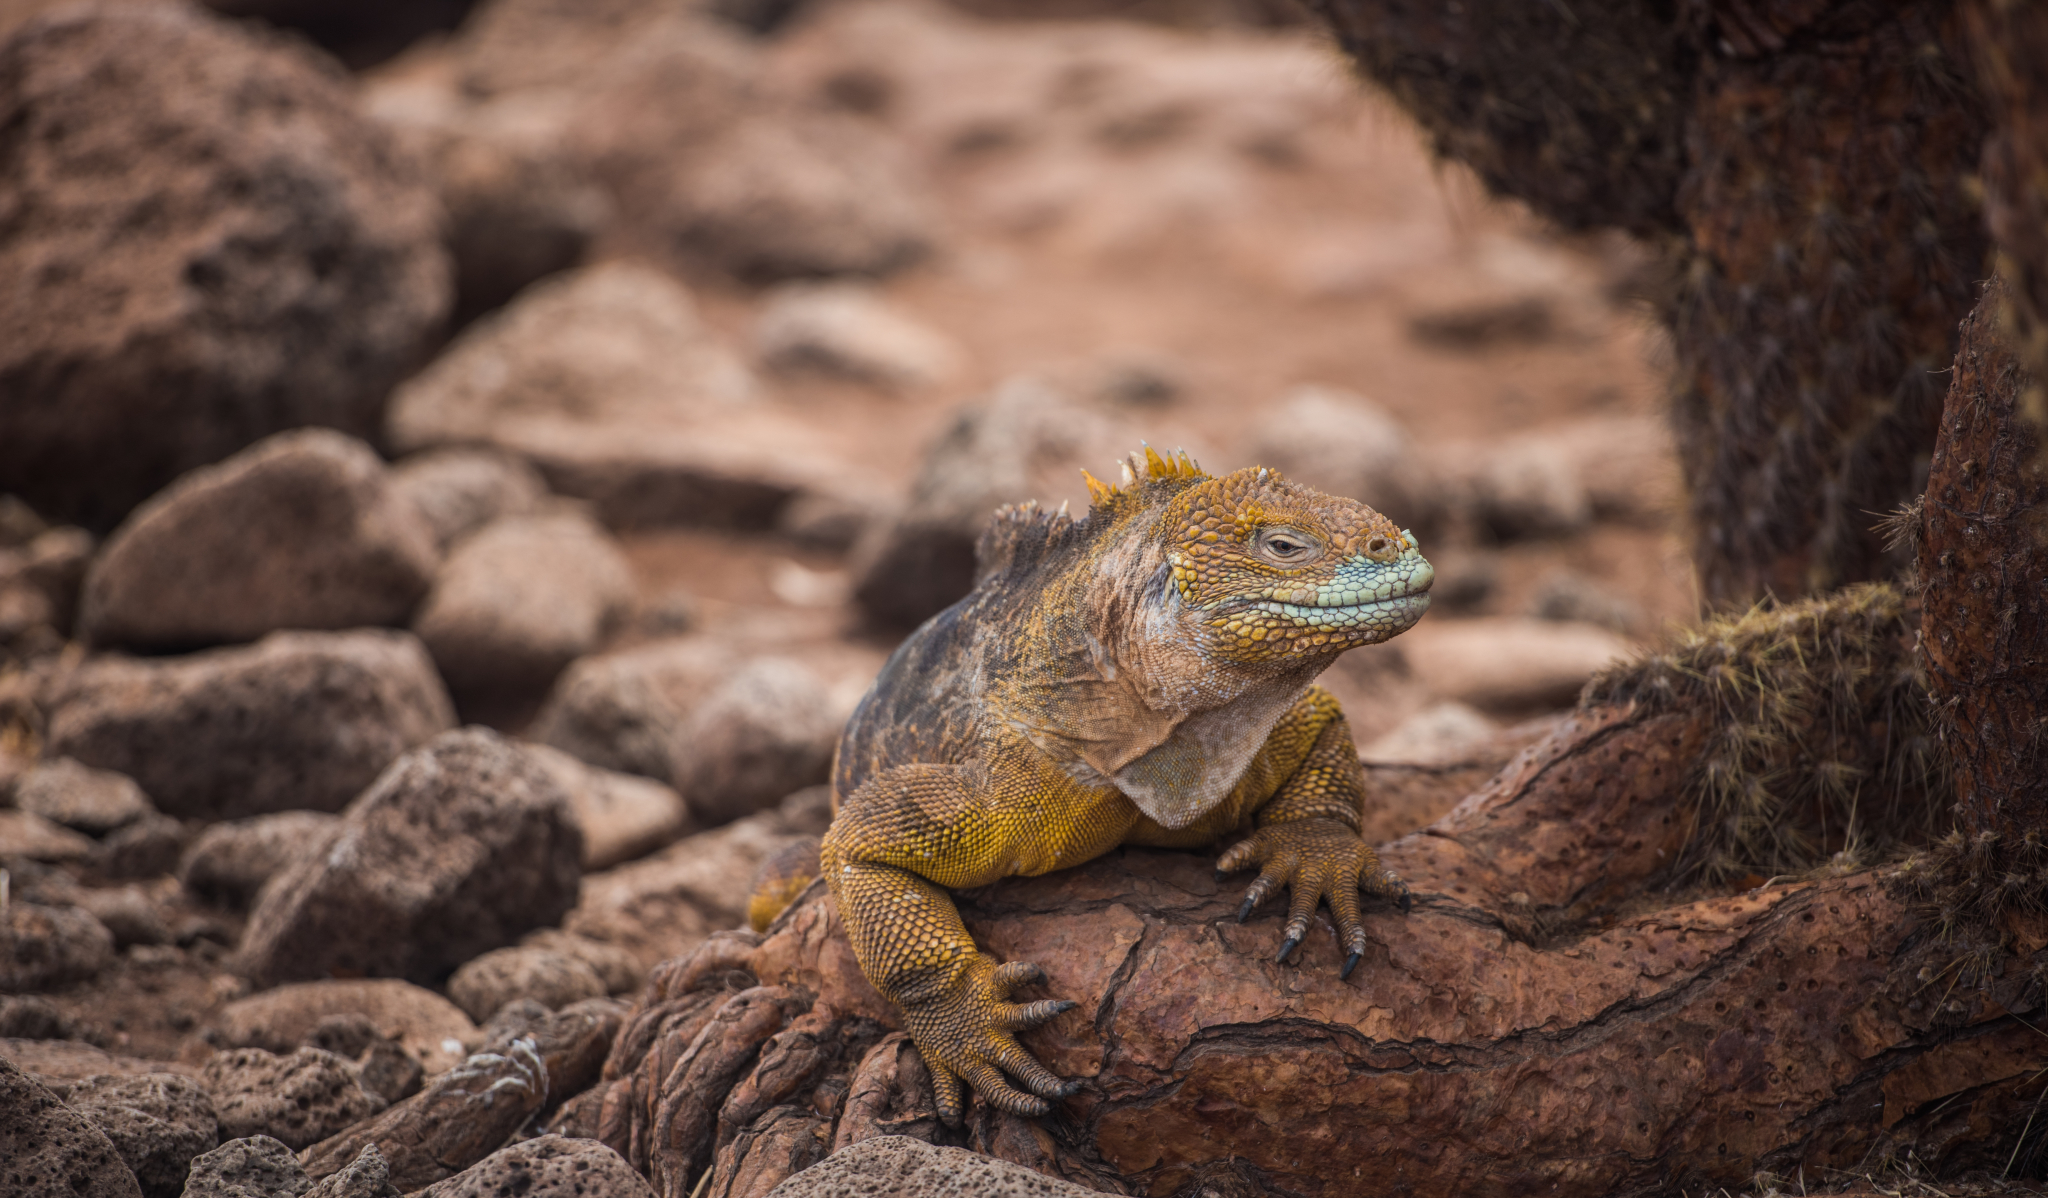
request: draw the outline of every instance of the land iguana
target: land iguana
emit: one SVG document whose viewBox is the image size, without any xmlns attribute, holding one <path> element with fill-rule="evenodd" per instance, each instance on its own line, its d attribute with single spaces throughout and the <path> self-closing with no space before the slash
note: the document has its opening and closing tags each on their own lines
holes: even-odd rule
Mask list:
<svg viewBox="0 0 2048 1198">
<path fill-rule="evenodd" d="M 1410 905 L 1406 888 L 1359 836 L 1364 779 L 1350 731 L 1333 695 L 1311 683 L 1341 652 L 1404 632 L 1426 611 L 1433 572 L 1411 535 L 1365 504 L 1316 492 L 1260 467 L 1211 478 L 1182 453 L 1164 457 L 1149 448 L 1132 456 L 1120 488 L 1087 477 L 1092 505 L 1082 521 L 1029 504 L 999 510 L 979 542 L 977 584 L 968 596 L 924 624 L 896 650 L 853 715 L 838 747 L 832 780 L 836 814 L 816 857 L 867 980 L 898 1006 L 932 1076 L 940 1117 L 955 1126 L 964 1112 L 963 1080 L 999 1110 L 1038 1116 L 1080 1086 L 1051 1073 L 1014 1036 L 1076 1005 L 1067 1001 L 1009 1002 L 1012 988 L 1044 979 L 1039 967 L 979 952 L 946 891 L 1075 866 L 1121 845 L 1196 848 L 1234 839 L 1217 863 L 1220 874 L 1258 867 L 1237 918 L 1288 886 L 1292 895 L 1280 960 L 1304 938 L 1320 903 L 1329 904 L 1349 975 L 1366 948 L 1360 891 Z M 810 880 L 802 868 L 759 890 L 749 916 L 760 929 Z"/>
</svg>

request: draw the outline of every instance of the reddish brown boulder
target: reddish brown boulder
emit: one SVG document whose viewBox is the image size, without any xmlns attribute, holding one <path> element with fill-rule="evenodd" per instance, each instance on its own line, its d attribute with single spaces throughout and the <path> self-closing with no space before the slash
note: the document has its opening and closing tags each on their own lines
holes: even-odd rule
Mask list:
<svg viewBox="0 0 2048 1198">
<path fill-rule="evenodd" d="M 165 813 L 186 818 L 230 818 L 283 810 L 339 810 L 400 753 L 454 724 L 453 706 L 420 643 L 407 633 L 365 630 L 341 633 L 283 632 L 250 646 L 225 648 L 169 659 L 140 659 L 111 655 L 94 659 L 56 686 L 49 700 L 48 752 L 131 776 Z"/>
<path fill-rule="evenodd" d="M 576 902 L 581 844 L 566 797 L 551 776 L 516 745 L 483 728 L 471 728 L 444 734 L 397 761 L 345 812 L 338 832 L 325 854 L 297 858 L 262 891 L 245 933 L 238 966 L 263 984 L 330 976 L 335 971 L 432 981 L 459 963 L 561 918 Z"/>
<path fill-rule="evenodd" d="M 171 479 L 280 429 L 317 423 L 364 435 L 376 429 L 386 392 L 422 351 L 448 308 L 450 285 L 436 198 L 386 133 L 358 114 L 342 73 L 304 45 L 173 5 L 79 8 L 19 28 L 0 49 L 0 122 L 13 131 L 0 151 L 0 206 L 10 213 L 0 273 L 16 282 L 0 299 L 0 394 L 0 491 L 17 492 L 45 514 L 103 529 Z"/>
<path fill-rule="evenodd" d="M 105 1135 L 80 1114 L 70 1109 L 34 1078 L 0 1058 L 0 1178 L 9 1194 L 26 1198 L 140 1198 L 141 1192 L 134 1176 Z"/>
<path fill-rule="evenodd" d="M 278 434 L 218 464 L 186 475 L 138 509 L 111 537 L 86 577 L 80 632 L 95 644 L 163 651 L 249 641 L 281 629 L 333 630 L 404 623 L 431 583 L 437 561 L 433 535 L 416 509 L 393 494 L 383 463 L 366 443 L 327 429 L 306 429 Z"/>
</svg>

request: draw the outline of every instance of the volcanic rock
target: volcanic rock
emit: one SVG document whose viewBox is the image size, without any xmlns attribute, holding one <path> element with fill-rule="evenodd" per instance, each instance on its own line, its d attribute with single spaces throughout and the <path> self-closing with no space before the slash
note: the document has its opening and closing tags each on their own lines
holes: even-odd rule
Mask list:
<svg viewBox="0 0 2048 1198">
<path fill-rule="evenodd" d="M 81 622 L 83 634 L 96 644 L 160 650 L 249 641 L 279 629 L 333 629 L 403 624 L 431 583 L 436 555 L 432 535 L 415 510 L 392 495 L 383 464 L 366 444 L 329 429 L 304 429 L 275 435 L 214 466 L 192 472 L 137 510 L 111 537 L 86 579 Z"/>
<path fill-rule="evenodd" d="M 0 859 L 15 858 L 50 862 L 83 860 L 95 853 L 96 847 L 91 839 L 33 812 L 0 809 Z"/>
<path fill-rule="evenodd" d="M 155 809 L 133 780 L 119 773 L 89 768 L 66 756 L 40 762 L 15 784 L 14 806 L 89 835 L 101 836 L 155 813 Z"/>
<path fill-rule="evenodd" d="M 546 494 L 546 484 L 533 468 L 518 457 L 486 449 L 457 447 L 415 454 L 391 466 L 388 478 L 391 492 L 418 512 L 444 554 L 461 537 L 498 519 L 526 514 L 538 506 Z"/>
<path fill-rule="evenodd" d="M 763 860 L 803 838 L 821 835 L 831 819 L 829 790 L 821 785 L 797 792 L 776 807 L 683 839 L 650 857 L 586 878 L 580 903 L 563 921 L 564 930 L 632 952 L 641 970 L 691 949 L 711 932 L 743 923 L 755 873 Z"/>
<path fill-rule="evenodd" d="M 306 1047 L 281 1056 L 258 1048 L 236 1048 L 218 1053 L 208 1060 L 201 1076 L 225 1135 L 236 1138 L 260 1135 L 272 1137 L 297 1150 L 311 1146 L 385 1108 L 386 1100 L 363 1087 L 361 1071 L 354 1062 L 333 1053 Z"/>
<path fill-rule="evenodd" d="M 662 779 L 682 793 L 700 822 L 716 825 L 761 808 L 806 785 L 821 781 L 847 711 L 839 710 L 827 680 L 805 662 L 785 657 L 744 657 L 720 642 L 685 638 L 585 659 L 564 674 L 534 725 L 534 736 L 593 764 Z"/>
<path fill-rule="evenodd" d="M 107 1137 L 85 1117 L 64 1104 L 51 1091 L 5 1059 L 0 1059 L 0 1179 L 5 1181 L 9 1194 L 25 1198 L 139 1198 L 141 1192 L 135 1177 Z"/>
<path fill-rule="evenodd" d="M 229 1140 L 192 1161 L 183 1198 L 301 1198 L 312 1185 L 291 1149 L 272 1137 L 260 1136 Z"/>
<path fill-rule="evenodd" d="M 1097 1193 L 1009 1162 L 959 1148 L 932 1145 L 906 1136 L 879 1136 L 854 1143 L 769 1190 L 767 1198 L 853 1198 L 857 1195 L 887 1195 L 891 1198 L 964 1198 L 967 1194 L 993 1198 L 1079 1198 Z"/>
<path fill-rule="evenodd" d="M 114 938 L 110 932 L 87 912 L 75 906 L 52 906 L 16 900 L 0 908 L 0 993 L 42 992 L 94 977 L 111 965 L 114 958 Z"/>
<path fill-rule="evenodd" d="M 569 663 L 593 650 L 624 615 L 634 596 L 632 572 L 615 541 L 585 515 L 571 509 L 499 520 L 467 536 L 449 555 L 413 625 L 458 701 L 543 692 Z"/>
<path fill-rule="evenodd" d="M 867 287 L 848 283 L 792 285 L 770 299 L 756 329 L 756 348 L 762 362 L 771 369 L 792 374 L 814 373 L 892 391 L 914 390 L 943 381 L 960 369 L 960 351 L 945 337 L 895 309 Z"/>
<path fill-rule="evenodd" d="M 523 999 L 535 1001 L 550 1009 L 608 993 L 605 982 L 591 966 L 577 957 L 543 948 L 516 946 L 487 952 L 458 968 L 447 984 L 449 996 L 477 1022 L 487 1021 L 508 1003 Z"/>
<path fill-rule="evenodd" d="M 473 728 L 445 734 L 399 759 L 344 813 L 341 831 L 322 857 L 296 860 L 266 886 L 248 923 L 238 967 L 264 984 L 326 976 L 338 969 L 425 981 L 536 926 L 554 923 L 576 903 L 581 843 L 566 797 L 545 770 L 516 745 L 485 729 Z"/>
<path fill-rule="evenodd" d="M 653 1189 L 618 1154 L 598 1141 L 545 1135 L 505 1147 L 459 1174 L 428 1187 L 419 1198 L 501 1198 L 505 1195 L 523 1195 L 527 1198 L 582 1198 L 587 1195 L 609 1198 L 653 1198 Z"/>
<path fill-rule="evenodd" d="M 423 649 L 408 633 L 367 630 L 345 633 L 275 633 L 253 646 L 217 649 L 178 658 L 140 660 L 111 655 L 90 661 L 58 686 L 50 706 L 48 752 L 129 775 L 167 814 L 215 820 L 288 809 L 339 810 L 401 752 L 454 724 L 451 704 Z"/>
<path fill-rule="evenodd" d="M 184 852 L 178 866 L 178 876 L 187 889 L 202 900 L 245 909 L 266 881 L 299 855 L 321 853 L 340 827 L 340 817 L 326 812 L 286 811 L 214 824 L 202 831 Z"/>
<path fill-rule="evenodd" d="M 534 744 L 525 747 L 552 776 L 569 797 L 572 813 L 583 834 L 583 867 L 586 871 L 604 869 L 645 855 L 696 829 L 696 821 L 687 803 L 674 789 L 650 778 L 591 765 L 553 746 Z"/>
<path fill-rule="evenodd" d="M 478 1028 L 456 1006 L 432 991 L 395 979 L 332 979 L 280 986 L 228 1004 L 215 1020 L 219 1040 L 232 1047 L 255 1047 L 286 1054 L 303 1045 L 315 1045 L 340 1020 L 362 1020 L 381 1037 L 387 1037 L 420 1062 L 427 1074 L 439 1074 L 462 1060 L 478 1037 Z M 368 1046 L 332 1043 L 335 1051 Z"/>
<path fill-rule="evenodd" d="M 170 480 L 280 429 L 317 423 L 364 435 L 375 431 L 388 388 L 412 365 L 448 309 L 449 273 L 434 195 L 388 134 L 356 113 L 345 76 L 304 44 L 172 5 L 90 8 L 52 15 L 16 31 L 0 50 L 0 124 L 15 131 L 0 154 L 0 207 L 12 213 L 0 274 L 21 281 L 0 300 L 0 324 L 11 331 L 0 353 L 0 491 L 17 492 L 47 515 L 103 529 Z"/>
<path fill-rule="evenodd" d="M 429 367 L 399 388 L 392 401 L 388 436 L 403 451 L 453 444 L 492 444 L 534 462 L 557 492 L 593 500 L 606 524 L 632 523 L 634 504 L 659 483 L 660 455 L 669 451 L 670 433 L 747 402 L 754 386 L 748 371 L 703 325 L 687 288 L 658 270 L 633 262 L 614 262 L 573 271 L 530 288 L 511 305 L 471 326 Z M 594 453 L 653 463 L 630 477 L 608 478 L 590 466 Z M 681 450 L 704 462 L 703 448 L 686 443 Z M 735 493 L 718 502 L 743 502 L 744 494 Z"/>
<path fill-rule="evenodd" d="M 212 1102 L 198 1083 L 180 1074 L 158 1072 L 136 1076 L 107 1075 L 89 1078 L 52 1089 L 65 1103 L 102 1131 L 134 1174 L 146 1198 L 176 1198 L 183 1191 L 192 1158 L 212 1150 L 219 1143 L 219 1130 Z"/>
</svg>

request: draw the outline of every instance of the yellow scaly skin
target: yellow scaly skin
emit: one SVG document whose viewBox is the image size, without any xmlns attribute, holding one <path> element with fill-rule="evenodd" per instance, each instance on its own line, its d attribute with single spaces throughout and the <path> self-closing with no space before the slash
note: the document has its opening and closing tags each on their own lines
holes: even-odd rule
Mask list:
<svg viewBox="0 0 2048 1198">
<path fill-rule="evenodd" d="M 1027 507 L 1000 512 L 980 545 L 981 575 L 974 593 L 918 630 L 893 656 L 849 725 L 835 764 L 836 815 L 819 860 L 866 977 L 899 1007 L 933 1077 L 941 1118 L 956 1125 L 964 1112 L 963 1081 L 997 1109 L 1038 1116 L 1079 1085 L 1052 1074 L 1014 1036 L 1074 1006 L 1064 1001 L 1010 1002 L 1013 987 L 1043 979 L 1036 965 L 999 962 L 976 947 L 946 891 L 1079 865 L 1120 845 L 1196 848 L 1236 839 L 1218 861 L 1219 871 L 1259 868 L 1238 918 L 1287 885 L 1292 894 L 1281 959 L 1304 937 L 1320 903 L 1329 904 L 1349 974 L 1366 947 L 1360 891 L 1407 902 L 1407 890 L 1358 836 L 1364 783 L 1350 732 L 1334 698 L 1311 681 L 1340 652 L 1403 632 L 1426 610 L 1431 571 L 1410 537 L 1365 505 L 1316 493 L 1259 468 L 1211 479 L 1182 454 L 1165 459 L 1148 449 L 1119 489 L 1088 479 L 1094 502 L 1083 523 Z"/>
</svg>

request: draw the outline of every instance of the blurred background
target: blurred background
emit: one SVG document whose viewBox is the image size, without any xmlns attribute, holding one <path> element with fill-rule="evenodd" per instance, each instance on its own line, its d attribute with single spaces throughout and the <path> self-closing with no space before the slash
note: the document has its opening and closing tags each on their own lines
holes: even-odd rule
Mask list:
<svg viewBox="0 0 2048 1198">
<path fill-rule="evenodd" d="M 0 348 L 0 491 L 11 492 L 0 643 L 23 662 L 78 636 L 95 646 L 161 653 L 250 640 L 274 628 L 394 624 L 420 633 L 464 717 L 529 732 L 572 661 L 683 636 L 747 658 L 769 652 L 824 670 L 829 711 L 843 713 L 900 633 L 965 592 L 977 528 L 998 503 L 1082 501 L 1081 467 L 1108 477 L 1137 444 L 1188 448 L 1215 473 L 1256 462 L 1383 508 L 1440 564 L 1436 609 L 1412 635 L 1344 660 L 1331 680 L 1380 756 L 1422 757 L 1568 701 L 1591 669 L 1695 606 L 1689 566 L 1671 528 L 1677 488 L 1659 408 L 1659 335 L 1634 300 L 1649 261 L 1620 234 L 1563 238 L 1430 153 L 1410 121 L 1356 79 L 1326 34 L 1281 0 L 1028 4 L 880 0 L 359 4 L 225 0 L 210 11 L 167 4 L 81 10 L 17 1 L 0 9 L 14 126 L 4 244 L 9 346 Z M 374 613 L 295 610 L 286 570 L 244 580 L 185 616 L 162 610 L 172 577 L 231 569 L 190 544 L 133 546 L 78 608 L 86 561 L 163 487 L 272 433 L 308 423 L 339 428 L 389 460 L 368 483 L 423 511 L 434 544 Z M 237 537 L 234 501 L 147 539 Z"/>
</svg>

